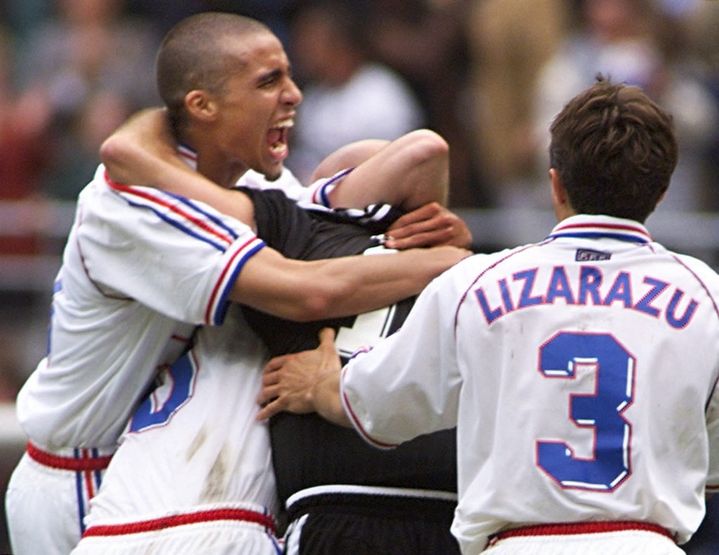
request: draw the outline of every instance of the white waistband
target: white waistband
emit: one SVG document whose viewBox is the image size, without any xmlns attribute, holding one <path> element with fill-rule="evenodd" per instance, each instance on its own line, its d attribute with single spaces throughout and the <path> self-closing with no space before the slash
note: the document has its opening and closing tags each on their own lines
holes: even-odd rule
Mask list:
<svg viewBox="0 0 719 555">
<path fill-rule="evenodd" d="M 452 501 L 457 501 L 457 494 L 445 491 L 406 488 L 386 487 L 353 485 L 323 485 L 304 489 L 295 493 L 288 498 L 286 504 L 287 510 L 294 504 L 303 499 L 313 496 L 331 494 L 354 494 L 402 497 L 424 499 L 432 499 Z"/>
</svg>

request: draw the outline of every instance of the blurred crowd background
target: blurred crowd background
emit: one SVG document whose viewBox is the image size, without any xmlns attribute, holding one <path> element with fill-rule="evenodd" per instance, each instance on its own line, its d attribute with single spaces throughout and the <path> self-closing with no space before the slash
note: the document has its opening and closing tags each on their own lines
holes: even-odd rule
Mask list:
<svg viewBox="0 0 719 555">
<path fill-rule="evenodd" d="M 719 212 L 719 0 L 221 0 L 0 0 L 0 260 L 13 275 L 0 273 L 0 400 L 12 400 L 19 386 L 42 355 L 46 338 L 36 322 L 45 322 L 49 294 L 36 291 L 38 265 L 16 265 L 31 256 L 57 261 L 65 238 L 50 231 L 67 221 L 67 208 L 94 173 L 101 141 L 136 109 L 159 104 L 154 82 L 154 55 L 164 33 L 181 19 L 196 12 L 214 10 L 242 13 L 265 22 L 282 39 L 305 97 L 292 137 L 292 153 L 287 165 L 303 180 L 322 157 L 344 143 L 367 137 L 394 138 L 413 128 L 428 127 L 441 133 L 451 146 L 451 207 L 463 209 L 549 208 L 546 186 L 548 124 L 567 99 L 592 82 L 597 73 L 641 86 L 674 115 L 680 143 L 680 165 L 661 211 Z"/>
<path fill-rule="evenodd" d="M 315 2 L 301 0 L 0 0 L 0 195 L 3 199 L 42 198 L 72 200 L 92 174 L 97 161 L 97 146 L 107 134 L 137 108 L 159 103 L 154 84 L 154 54 L 163 34 L 181 18 L 200 11 L 219 10 L 246 14 L 266 22 L 283 40 L 305 97 L 294 135 L 293 154 L 287 165 L 303 178 L 323 155 L 348 141 L 369 136 L 393 138 L 410 129 L 425 125 L 443 134 L 452 146 L 452 204 L 456 207 L 496 207 L 546 203 L 544 189 L 547 125 L 566 100 L 603 73 L 616 80 L 639 84 L 674 114 L 682 148 L 681 164 L 666 207 L 695 210 L 719 208 L 719 3 L 715 0 L 337 0 Z"/>
</svg>

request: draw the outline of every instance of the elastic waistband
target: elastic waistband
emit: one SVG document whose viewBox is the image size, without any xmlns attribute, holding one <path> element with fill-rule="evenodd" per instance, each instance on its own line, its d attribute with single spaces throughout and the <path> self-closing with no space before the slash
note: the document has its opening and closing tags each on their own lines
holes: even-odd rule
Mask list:
<svg viewBox="0 0 719 555">
<path fill-rule="evenodd" d="M 403 488 L 393 487 L 334 484 L 332 485 L 325 485 L 302 489 L 292 495 L 287 499 L 286 506 L 288 509 L 298 502 L 311 497 L 330 495 L 355 495 L 378 496 L 424 499 L 433 499 L 456 502 L 457 500 L 457 494 L 453 492 L 434 490 Z"/>
<path fill-rule="evenodd" d="M 507 538 L 533 536 L 558 535 L 576 535 L 636 530 L 657 533 L 675 541 L 672 533 L 663 527 L 652 523 L 633 521 L 593 521 L 591 522 L 564 523 L 532 525 L 503 531 L 490 536 L 490 545 Z"/>
<path fill-rule="evenodd" d="M 293 520 L 307 512 L 349 512 L 381 516 L 393 515 L 395 516 L 408 515 L 415 518 L 419 515 L 427 519 L 452 519 L 457 498 L 455 493 L 440 491 L 403 488 L 348 485 L 332 485 L 330 486 L 319 486 L 299 491 L 288 498 L 286 505 L 289 520 Z"/>
<path fill-rule="evenodd" d="M 28 441 L 26 448 L 29 457 L 38 463 L 51 468 L 73 471 L 89 471 L 104 470 L 109 465 L 112 455 L 98 448 L 75 448 L 71 450 L 73 456 L 67 456 L 51 453 L 43 450 Z"/>
<path fill-rule="evenodd" d="M 156 531 L 172 527 L 217 521 L 236 521 L 252 523 L 261 526 L 274 535 L 275 531 L 275 523 L 272 515 L 244 509 L 222 508 L 188 513 L 184 513 L 153 519 L 120 524 L 104 525 L 96 525 L 88 527 L 82 537 L 97 536 L 112 536 L 125 535 Z"/>
</svg>

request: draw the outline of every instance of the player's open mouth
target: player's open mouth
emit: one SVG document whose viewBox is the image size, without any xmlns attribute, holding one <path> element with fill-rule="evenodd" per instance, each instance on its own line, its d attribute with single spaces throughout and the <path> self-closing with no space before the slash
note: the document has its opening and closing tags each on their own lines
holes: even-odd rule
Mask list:
<svg viewBox="0 0 719 555">
<path fill-rule="evenodd" d="M 280 122 L 268 131 L 267 139 L 271 156 L 277 160 L 283 160 L 289 154 L 288 141 L 289 130 L 294 126 L 294 121 L 291 117 Z"/>
</svg>

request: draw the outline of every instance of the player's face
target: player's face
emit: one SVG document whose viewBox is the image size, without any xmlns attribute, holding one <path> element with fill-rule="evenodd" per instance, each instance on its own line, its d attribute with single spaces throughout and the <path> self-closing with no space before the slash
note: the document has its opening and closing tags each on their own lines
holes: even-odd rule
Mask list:
<svg viewBox="0 0 719 555">
<path fill-rule="evenodd" d="M 295 110 L 302 99 L 302 94 L 291 77 L 289 61 L 279 40 L 270 33 L 256 33 L 231 46 L 245 63 L 238 71 L 227 80 L 223 95 L 218 100 L 218 135 L 219 146 L 228 163 L 253 169 L 271 178 L 279 176 L 288 153 L 288 131 L 294 124 Z"/>
</svg>

